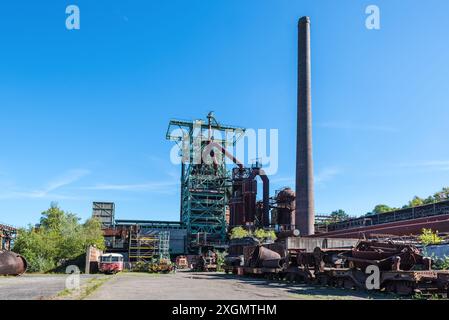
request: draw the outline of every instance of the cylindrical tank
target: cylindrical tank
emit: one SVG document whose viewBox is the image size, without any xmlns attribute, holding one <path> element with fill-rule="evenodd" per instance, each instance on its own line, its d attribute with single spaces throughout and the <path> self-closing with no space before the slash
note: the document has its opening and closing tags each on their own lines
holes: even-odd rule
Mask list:
<svg viewBox="0 0 449 320">
<path fill-rule="evenodd" d="M 2 250 L 0 253 L 0 275 L 12 275 L 17 276 L 22 274 L 26 272 L 27 267 L 27 263 L 26 259 L 22 256 L 16 253 L 10 251 L 6 251 Z"/>
<path fill-rule="evenodd" d="M 292 189 L 287 187 L 279 191 L 276 196 L 277 218 L 277 224 L 284 226 L 291 226 L 291 227 L 295 225 L 295 200 L 296 198 L 295 193 Z"/>
<path fill-rule="evenodd" d="M 299 237 L 300 235 L 300 231 L 298 229 L 294 229 L 292 230 L 288 230 L 279 232 L 277 235 L 277 239 L 284 239 L 290 237 Z"/>
<path fill-rule="evenodd" d="M 280 260 L 282 256 L 278 253 L 262 246 L 257 246 L 254 251 L 251 260 L 251 266 L 254 267 L 262 267 L 263 265 L 263 261 L 268 260 Z"/>
</svg>

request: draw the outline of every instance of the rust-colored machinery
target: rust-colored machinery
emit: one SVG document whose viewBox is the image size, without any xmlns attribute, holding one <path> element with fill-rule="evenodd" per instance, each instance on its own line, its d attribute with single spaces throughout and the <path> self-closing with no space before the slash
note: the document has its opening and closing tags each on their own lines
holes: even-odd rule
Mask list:
<svg viewBox="0 0 449 320">
<path fill-rule="evenodd" d="M 218 266 L 217 263 L 217 258 L 216 253 L 210 250 L 208 250 L 208 251 L 199 256 L 196 263 L 193 267 L 193 271 L 206 272 L 217 271 Z"/>
<path fill-rule="evenodd" d="M 379 272 L 379 286 L 373 289 L 379 291 L 392 292 L 402 295 L 410 295 L 414 293 L 440 294 L 447 297 L 449 286 L 449 271 L 431 270 L 432 263 L 431 259 L 424 257 L 414 245 L 401 242 L 370 240 L 361 240 L 352 248 L 326 248 L 316 247 L 312 252 L 300 249 L 293 249 L 283 250 L 278 244 L 254 245 L 243 247 L 244 265 L 228 265 L 225 270 L 237 274 L 244 274 L 256 276 L 262 276 L 271 279 L 301 282 L 353 289 L 369 290 L 368 285 L 372 272 L 367 266 L 375 266 Z"/>
<path fill-rule="evenodd" d="M 27 267 L 27 263 L 26 259 L 22 256 L 16 253 L 9 251 L 4 250 L 0 250 L 0 275 L 9 275 L 16 276 L 21 275 L 26 272 Z"/>
<path fill-rule="evenodd" d="M 188 261 L 186 256 L 180 256 L 176 257 L 176 267 L 179 269 L 187 269 L 188 267 Z"/>
<path fill-rule="evenodd" d="M 272 211 L 272 219 L 271 224 L 279 226 L 279 230 L 281 231 L 295 230 L 296 227 L 295 222 L 295 207 L 296 205 L 295 200 L 296 198 L 295 191 L 288 187 L 286 187 L 280 190 L 277 190 L 272 203 L 273 210 Z"/>
<path fill-rule="evenodd" d="M 385 271 L 392 270 L 393 267 L 397 271 L 402 270 L 412 270 L 416 265 L 425 266 L 424 268 L 428 270 L 430 267 L 430 260 L 423 257 L 415 246 L 409 244 L 399 243 L 391 241 L 365 240 L 361 240 L 353 250 L 342 253 L 343 258 L 347 260 L 349 264 L 364 271 L 370 265 L 374 265 L 378 266 L 380 270 Z"/>
<path fill-rule="evenodd" d="M 270 225 L 269 212 L 270 208 L 269 203 L 269 180 L 263 169 L 262 170 L 258 162 L 250 168 L 245 168 L 241 165 L 232 171 L 232 196 L 230 202 L 230 227 L 239 226 L 247 226 L 266 227 Z M 257 202 L 257 183 L 256 179 L 258 175 L 261 178 L 263 183 L 263 199 L 261 202 Z"/>
</svg>

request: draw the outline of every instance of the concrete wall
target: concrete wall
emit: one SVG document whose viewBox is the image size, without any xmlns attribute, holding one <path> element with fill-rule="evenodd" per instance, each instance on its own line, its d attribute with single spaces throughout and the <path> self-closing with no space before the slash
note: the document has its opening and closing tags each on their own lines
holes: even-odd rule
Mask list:
<svg viewBox="0 0 449 320">
<path fill-rule="evenodd" d="M 359 239 L 351 239 L 329 238 L 314 238 L 294 237 L 290 237 L 285 240 L 287 249 L 304 249 L 308 252 L 312 252 L 317 247 L 324 248 L 322 249 L 329 248 L 340 248 L 351 247 L 355 246 Z"/>
<path fill-rule="evenodd" d="M 86 251 L 86 257 L 85 272 L 86 274 L 98 272 L 98 264 L 100 256 L 104 253 L 100 250 L 95 247 L 91 246 L 89 246 Z"/>
</svg>

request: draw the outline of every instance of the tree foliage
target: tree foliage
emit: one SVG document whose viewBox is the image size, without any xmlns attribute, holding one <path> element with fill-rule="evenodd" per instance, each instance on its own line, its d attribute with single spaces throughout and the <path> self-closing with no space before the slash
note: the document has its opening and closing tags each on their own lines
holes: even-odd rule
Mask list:
<svg viewBox="0 0 449 320">
<path fill-rule="evenodd" d="M 42 214 L 39 227 L 30 226 L 19 231 L 17 239 L 15 241 L 13 250 L 26 258 L 29 264 L 29 271 L 34 272 L 46 272 L 56 267 L 64 261 L 73 259 L 83 254 L 89 245 L 93 245 L 102 250 L 104 249 L 104 241 L 100 222 L 96 219 L 88 219 L 85 223 L 81 224 L 79 218 L 74 214 L 62 210 L 53 202 L 51 207 Z"/>
<path fill-rule="evenodd" d="M 410 208 L 428 204 L 433 204 L 431 203 L 447 200 L 449 200 L 449 187 L 446 187 L 437 192 L 433 195 L 429 196 L 426 198 L 422 198 L 418 196 L 414 196 L 408 203 L 401 208 L 403 209 Z M 399 208 L 390 207 L 384 204 L 376 205 L 372 212 L 367 213 L 368 216 L 374 214 L 379 214 L 388 212 L 398 210 Z"/>
<path fill-rule="evenodd" d="M 276 240 L 276 236 L 274 231 L 272 230 L 271 230 L 258 229 L 254 231 L 253 236 L 258 239 L 261 240 Z"/>
<path fill-rule="evenodd" d="M 231 231 L 230 235 L 230 239 L 240 239 L 249 236 L 249 231 L 246 230 L 242 227 L 234 227 Z"/>
<path fill-rule="evenodd" d="M 380 205 L 376 205 L 372 212 L 375 214 L 379 214 L 387 212 L 394 210 L 394 208 L 392 208 L 387 205 L 383 204 L 378 204 Z"/>
<path fill-rule="evenodd" d="M 260 240 L 275 240 L 276 238 L 275 232 L 271 230 L 258 229 L 253 232 L 247 230 L 242 227 L 235 227 L 231 230 L 230 235 L 230 239 L 240 239 L 245 237 L 252 236 Z"/>
<path fill-rule="evenodd" d="M 339 210 L 333 211 L 330 215 L 331 220 L 332 222 L 336 222 L 345 220 L 349 218 L 349 216 L 344 210 L 340 209 Z"/>
</svg>

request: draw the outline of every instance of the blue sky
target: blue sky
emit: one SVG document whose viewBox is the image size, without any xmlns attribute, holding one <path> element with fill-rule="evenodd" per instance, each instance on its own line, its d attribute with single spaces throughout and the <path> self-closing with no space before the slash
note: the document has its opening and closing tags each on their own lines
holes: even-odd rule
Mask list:
<svg viewBox="0 0 449 320">
<path fill-rule="evenodd" d="M 74 0 L 70 1 L 13 1 L 0 4 L 0 196 L 0 221 L 21 226 L 36 222 L 52 201 L 84 218 L 91 216 L 91 201 L 115 201 L 118 218 L 177 220 L 179 216 L 179 167 L 171 164 L 168 158 L 172 143 L 164 139 L 169 118 L 201 119 L 212 109 L 220 122 L 256 129 L 279 129 L 279 172 L 271 177 L 273 190 L 294 183 L 296 112 L 296 24 L 299 16 L 310 15 L 312 22 L 312 59 L 314 147 L 317 213 L 325 213 L 341 208 L 353 215 L 364 214 L 380 202 L 399 207 L 415 195 L 426 196 L 449 184 L 449 143 L 447 137 L 449 113 L 449 60 L 448 21 L 449 2 L 444 0 L 427 2 L 395 0 L 345 1 L 230 0 L 162 1 L 100 1 Z M 65 7 L 70 4 L 79 5 L 81 12 L 81 30 L 69 31 L 65 28 Z M 381 15 L 381 30 L 365 29 L 365 8 L 371 4 L 379 5 Z"/>
</svg>

